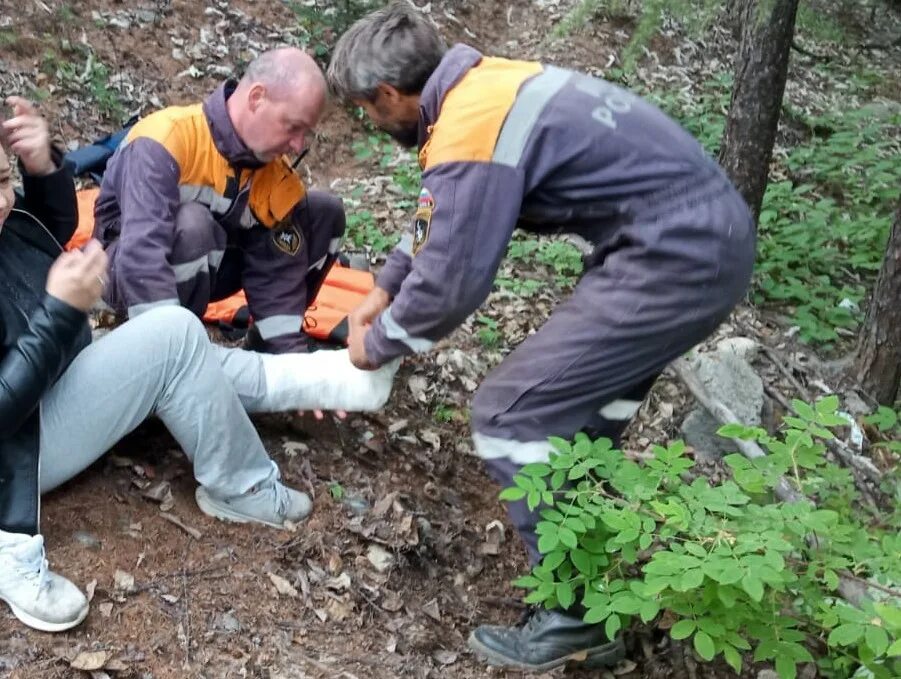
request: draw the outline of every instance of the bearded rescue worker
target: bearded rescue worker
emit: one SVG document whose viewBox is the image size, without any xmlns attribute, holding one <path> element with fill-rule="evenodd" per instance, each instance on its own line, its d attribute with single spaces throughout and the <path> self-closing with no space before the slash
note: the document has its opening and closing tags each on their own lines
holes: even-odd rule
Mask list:
<svg viewBox="0 0 901 679">
<path fill-rule="evenodd" d="M 276 353 L 307 350 L 307 339 L 301 328 L 304 314 L 334 260 L 346 223 L 340 198 L 313 191 L 308 193 L 285 156 L 303 154 L 324 107 L 327 90 L 321 70 L 309 56 L 294 47 L 266 52 L 251 63 L 240 82 L 226 81 L 202 104 L 162 109 L 139 121 L 108 164 L 95 210 L 95 237 L 103 243 L 110 257 L 110 282 L 104 300 L 120 313 L 132 317 L 157 306 L 181 304 L 201 317 L 209 302 L 223 299 L 244 287 L 255 324 L 251 347 Z"/>
<path fill-rule="evenodd" d="M 362 107 L 374 123 L 407 147 L 418 144 L 423 175 L 416 219 L 378 276 L 377 288 L 350 317 L 350 356 L 358 367 L 373 368 L 401 355 L 426 351 L 479 307 L 492 288 L 495 274 L 516 226 L 534 233 L 575 232 L 594 244 L 583 275 L 570 298 L 487 377 L 474 397 L 472 416 L 474 445 L 493 478 L 506 487 L 523 464 L 548 460 L 550 435 L 570 439 L 578 431 L 617 440 L 664 366 L 710 334 L 746 292 L 752 269 L 756 232 L 747 206 L 719 167 L 686 132 L 654 106 L 603 80 L 539 63 L 490 58 L 463 44 L 446 51 L 436 30 L 411 6 L 397 3 L 360 19 L 339 41 L 328 70 L 329 85 L 339 96 Z M 593 666 L 613 663 L 623 655 L 622 643 L 607 639 L 601 626 L 583 623 L 580 609 L 537 611 L 520 627 L 480 626 L 471 634 L 470 645 L 492 663 L 545 671 L 574 659 Z M 509 511 L 534 564 L 540 560 L 535 532 L 536 516 L 517 503 Z"/>
</svg>

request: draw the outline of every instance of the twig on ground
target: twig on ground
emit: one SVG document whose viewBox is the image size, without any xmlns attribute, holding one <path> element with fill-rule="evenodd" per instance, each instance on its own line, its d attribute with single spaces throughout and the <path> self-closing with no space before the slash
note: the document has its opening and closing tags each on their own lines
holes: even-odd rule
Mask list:
<svg viewBox="0 0 901 679">
<path fill-rule="evenodd" d="M 812 400 L 811 392 L 796 378 L 793 371 L 789 369 L 775 350 L 765 345 L 761 344 L 762 349 L 764 353 L 777 368 L 792 384 L 798 392 L 798 394 L 808 402 Z"/>
<path fill-rule="evenodd" d="M 791 48 L 804 55 L 812 58 L 816 60 L 826 62 L 831 60 L 833 58 L 829 55 L 821 55 L 810 51 L 805 48 L 801 47 L 799 43 L 793 40 L 791 44 Z"/>
<path fill-rule="evenodd" d="M 160 512 L 161 518 L 172 523 L 180 528 L 195 539 L 200 540 L 202 537 L 202 533 L 197 529 L 187 525 L 174 515 L 167 512 Z"/>
</svg>

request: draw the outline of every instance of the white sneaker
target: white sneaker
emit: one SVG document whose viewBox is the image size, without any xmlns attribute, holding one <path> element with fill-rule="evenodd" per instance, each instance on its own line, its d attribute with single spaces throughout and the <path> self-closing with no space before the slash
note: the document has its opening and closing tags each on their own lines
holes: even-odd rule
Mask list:
<svg viewBox="0 0 901 679">
<path fill-rule="evenodd" d="M 312 508 L 312 502 L 307 494 L 287 487 L 277 480 L 271 480 L 257 485 L 245 494 L 226 498 L 216 496 L 202 486 L 196 488 L 195 497 L 199 508 L 206 514 L 215 518 L 238 523 L 255 522 L 277 528 L 284 528 L 287 520 L 293 523 L 300 522 L 308 516 Z"/>
<path fill-rule="evenodd" d="M 89 604 L 84 594 L 69 580 L 49 570 L 45 554 L 43 537 L 39 535 L 33 536 L 5 533 L 0 530 L 0 599 L 6 602 L 15 616 L 28 627 L 47 632 L 57 632 L 67 630 L 81 623 L 88 614 Z"/>
</svg>

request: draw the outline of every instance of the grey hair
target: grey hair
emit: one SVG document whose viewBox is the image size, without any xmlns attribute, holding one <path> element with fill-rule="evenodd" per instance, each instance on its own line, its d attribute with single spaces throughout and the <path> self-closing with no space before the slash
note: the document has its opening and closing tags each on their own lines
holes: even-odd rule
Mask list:
<svg viewBox="0 0 901 679">
<path fill-rule="evenodd" d="M 373 100 L 379 83 L 389 84 L 404 94 L 419 94 L 445 54 L 446 46 L 435 27 L 409 2 L 399 1 L 373 12 L 354 23 L 341 37 L 334 49 L 327 73 L 328 84 L 337 97 L 347 100 Z"/>
</svg>

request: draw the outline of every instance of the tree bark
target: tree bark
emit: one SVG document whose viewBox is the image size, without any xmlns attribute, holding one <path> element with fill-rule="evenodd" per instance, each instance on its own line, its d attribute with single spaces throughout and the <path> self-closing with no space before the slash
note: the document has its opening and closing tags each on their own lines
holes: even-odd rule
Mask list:
<svg viewBox="0 0 901 679">
<path fill-rule="evenodd" d="M 901 379 L 901 203 L 899 203 L 881 269 L 873 292 L 859 340 L 856 361 L 856 377 L 864 389 L 880 404 L 892 406 L 899 395 L 899 383 Z"/>
<path fill-rule="evenodd" d="M 757 220 L 766 187 L 771 156 L 777 130 L 786 80 L 790 52 L 799 0 L 740 0 L 741 34 L 739 52 L 736 58 L 734 82 L 730 106 L 720 150 L 719 160 L 745 199 Z"/>
</svg>

